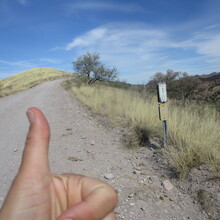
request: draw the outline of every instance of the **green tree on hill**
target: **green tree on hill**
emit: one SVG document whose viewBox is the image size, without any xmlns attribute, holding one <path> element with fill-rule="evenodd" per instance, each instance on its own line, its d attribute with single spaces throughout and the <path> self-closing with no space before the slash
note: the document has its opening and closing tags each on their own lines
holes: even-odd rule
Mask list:
<svg viewBox="0 0 220 220">
<path fill-rule="evenodd" d="M 112 81 L 116 79 L 117 79 L 118 73 L 117 69 L 115 68 L 110 69 L 110 68 L 105 67 L 105 66 L 100 60 L 100 55 L 96 53 L 92 54 L 88 52 L 88 53 L 82 56 L 77 58 L 76 60 L 72 62 L 73 64 L 73 68 L 76 73 L 81 76 L 87 77 L 89 80 L 89 84 L 91 84 L 98 80 Z"/>
</svg>

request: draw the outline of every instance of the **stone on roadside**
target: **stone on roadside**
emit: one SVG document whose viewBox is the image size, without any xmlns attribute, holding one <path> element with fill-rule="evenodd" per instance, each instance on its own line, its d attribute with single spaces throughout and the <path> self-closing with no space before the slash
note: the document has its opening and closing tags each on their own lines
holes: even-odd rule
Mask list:
<svg viewBox="0 0 220 220">
<path fill-rule="evenodd" d="M 165 180 L 164 182 L 163 180 L 163 184 L 164 188 L 168 191 L 171 191 L 173 189 L 173 185 L 171 184 L 169 180 Z"/>
<path fill-rule="evenodd" d="M 105 178 L 109 180 L 109 179 L 113 179 L 114 177 L 114 175 L 110 173 L 106 174 L 105 173 L 104 178 Z"/>
<path fill-rule="evenodd" d="M 140 171 L 136 170 L 134 170 L 133 173 L 134 174 L 140 175 L 142 173 Z"/>
<path fill-rule="evenodd" d="M 134 170 L 141 171 L 141 168 L 136 166 L 136 167 L 133 168 L 136 169 Z"/>
<path fill-rule="evenodd" d="M 132 193 L 129 195 L 128 196 L 129 199 L 134 197 L 134 193 Z"/>
<path fill-rule="evenodd" d="M 153 182 L 155 182 L 160 181 L 159 177 L 154 175 L 155 176 L 146 176 Z"/>
<path fill-rule="evenodd" d="M 70 157 L 67 159 L 73 162 L 80 161 L 82 161 L 82 159 L 75 157 Z"/>
</svg>

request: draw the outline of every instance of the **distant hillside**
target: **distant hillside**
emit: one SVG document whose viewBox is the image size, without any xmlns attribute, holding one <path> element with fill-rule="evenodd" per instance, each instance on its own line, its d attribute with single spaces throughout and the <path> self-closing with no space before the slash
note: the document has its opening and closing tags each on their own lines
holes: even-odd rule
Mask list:
<svg viewBox="0 0 220 220">
<path fill-rule="evenodd" d="M 220 72 L 214 72 L 210 74 L 198 75 L 193 76 L 203 81 L 209 81 L 220 80 Z"/>
<path fill-rule="evenodd" d="M 215 102 L 219 102 L 220 100 L 220 72 L 215 72 L 210 74 L 204 75 L 196 75 L 192 77 L 199 79 L 201 82 L 197 87 L 195 93 L 195 97 L 198 99 L 200 99 Z"/>
<path fill-rule="evenodd" d="M 74 74 L 72 74 L 68 72 L 56 69 L 50 68 L 45 68 L 47 67 L 43 68 L 36 68 L 25 71 L 7 78 L 2 80 L 0 80 L 0 97 L 7 95 L 33 87 L 43 82 L 57 79 L 62 78 L 73 75 Z"/>
<path fill-rule="evenodd" d="M 220 72 L 215 72 L 210 74 L 204 75 L 200 75 L 190 76 L 183 72 L 175 72 L 171 70 L 167 70 L 167 73 L 156 73 L 153 77 L 146 85 L 146 91 L 150 93 L 155 93 L 158 81 L 163 81 L 167 83 L 167 90 L 169 99 L 174 99 L 179 101 L 182 100 L 193 100 L 199 103 L 203 103 L 208 104 L 215 107 L 220 113 Z"/>
</svg>

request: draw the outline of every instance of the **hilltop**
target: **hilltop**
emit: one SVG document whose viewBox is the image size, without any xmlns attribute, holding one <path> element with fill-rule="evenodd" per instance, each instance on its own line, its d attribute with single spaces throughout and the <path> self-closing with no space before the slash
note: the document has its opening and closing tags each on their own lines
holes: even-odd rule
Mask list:
<svg viewBox="0 0 220 220">
<path fill-rule="evenodd" d="M 206 100 L 206 101 L 215 103 L 219 103 L 220 97 L 220 72 L 213 72 L 213 73 L 205 75 L 198 75 L 192 76 L 195 78 L 199 80 L 200 80 L 200 82 L 195 89 L 196 91 L 194 92 L 196 100 L 197 99 Z"/>
<path fill-rule="evenodd" d="M 214 72 L 210 74 L 197 75 L 193 76 L 203 81 L 207 81 L 220 80 L 220 72 Z"/>
<path fill-rule="evenodd" d="M 29 88 L 31 88 L 43 82 L 57 79 L 67 77 L 73 75 L 69 72 L 68 72 L 56 69 L 45 67 L 41 68 L 37 68 L 31 69 L 28 70 L 17 74 L 2 80 L 0 80 L 0 97 L 11 94 L 16 92 L 25 90 Z"/>
<path fill-rule="evenodd" d="M 163 74 L 158 72 L 152 78 L 146 85 L 146 92 L 153 93 L 155 94 L 158 81 L 163 81 L 167 83 L 167 87 L 168 97 L 174 100 L 187 102 L 190 100 L 194 102 L 212 106 L 220 112 L 220 72 L 215 72 L 210 74 L 202 75 L 195 75 L 191 76 L 184 72 L 175 72 L 172 70 L 167 70 L 167 73 Z"/>
</svg>

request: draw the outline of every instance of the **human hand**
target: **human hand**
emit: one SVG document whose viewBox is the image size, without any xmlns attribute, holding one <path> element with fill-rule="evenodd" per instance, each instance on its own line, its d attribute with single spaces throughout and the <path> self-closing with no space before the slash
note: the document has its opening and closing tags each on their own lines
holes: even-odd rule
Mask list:
<svg viewBox="0 0 220 220">
<path fill-rule="evenodd" d="M 30 122 L 30 126 L 26 141 L 21 164 L 17 175 L 10 189 L 3 205 L 0 211 L 0 220 L 84 220 L 114 220 L 116 218 L 112 211 L 117 204 L 117 196 L 115 191 L 109 186 L 100 180 L 76 174 L 53 175 L 50 171 L 48 157 L 48 150 L 50 133 L 49 124 L 41 111 L 36 108 L 30 108 L 27 113 Z"/>
</svg>

